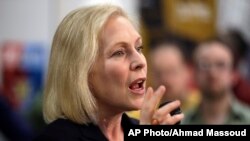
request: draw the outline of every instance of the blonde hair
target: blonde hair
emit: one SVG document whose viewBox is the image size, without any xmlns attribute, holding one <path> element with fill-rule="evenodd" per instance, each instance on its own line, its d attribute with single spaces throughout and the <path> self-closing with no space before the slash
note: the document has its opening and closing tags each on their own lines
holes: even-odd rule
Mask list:
<svg viewBox="0 0 250 141">
<path fill-rule="evenodd" d="M 44 118 L 47 123 L 49 123 L 59 118 L 66 118 L 76 123 L 85 124 L 91 122 L 95 122 L 97 109 L 94 97 L 90 90 L 88 83 L 89 72 L 96 58 L 99 48 L 99 35 L 105 24 L 111 16 L 119 16 L 128 17 L 120 7 L 109 5 L 97 5 L 94 6 L 76 9 L 68 14 L 59 25 L 55 34 L 53 40 L 49 64 L 47 80 L 45 86 L 43 109 Z"/>
</svg>

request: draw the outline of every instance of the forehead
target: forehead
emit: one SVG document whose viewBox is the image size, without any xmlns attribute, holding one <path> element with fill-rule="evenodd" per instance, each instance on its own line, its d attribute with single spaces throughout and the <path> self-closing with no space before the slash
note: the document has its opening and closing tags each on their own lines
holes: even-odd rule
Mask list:
<svg viewBox="0 0 250 141">
<path fill-rule="evenodd" d="M 179 49 L 178 49 L 174 47 L 166 47 L 162 46 L 164 47 L 160 47 L 153 51 L 151 60 L 153 67 L 154 70 L 158 69 L 162 69 L 173 68 L 178 67 L 184 65 L 184 62 L 183 57 Z"/>
<path fill-rule="evenodd" d="M 177 61 L 175 60 L 181 61 L 183 56 L 182 55 L 181 51 L 178 49 L 173 45 L 162 45 L 161 47 L 160 45 L 158 49 L 157 47 L 157 49 L 153 51 L 152 56 L 152 60 L 157 61 L 161 60 L 168 61 Z"/>
<path fill-rule="evenodd" d="M 131 41 L 131 39 L 138 37 L 140 37 L 139 33 L 136 30 L 130 21 L 126 18 L 122 16 L 112 16 L 114 17 L 110 17 L 110 18 L 105 25 L 101 34 L 101 40 L 103 44 L 108 45 L 113 44 L 117 42 L 117 40 L 121 40 L 125 42 L 127 42 Z"/>
<path fill-rule="evenodd" d="M 226 60 L 231 61 L 233 60 L 231 51 L 230 51 L 229 47 L 226 46 L 220 43 L 218 43 L 214 42 L 214 43 L 205 44 L 200 46 L 196 53 L 196 59 L 199 60 Z"/>
<path fill-rule="evenodd" d="M 172 56 L 170 55 L 175 56 L 180 56 L 182 55 L 180 50 L 174 45 L 168 44 L 164 44 L 162 45 L 161 45 L 156 49 L 153 51 L 153 55 L 156 57 L 157 56 Z"/>
</svg>

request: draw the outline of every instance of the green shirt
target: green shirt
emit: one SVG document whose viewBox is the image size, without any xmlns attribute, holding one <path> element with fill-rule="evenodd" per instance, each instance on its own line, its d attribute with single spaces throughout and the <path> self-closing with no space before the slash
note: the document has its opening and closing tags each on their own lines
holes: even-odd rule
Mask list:
<svg viewBox="0 0 250 141">
<path fill-rule="evenodd" d="M 250 124 L 250 108 L 247 106 L 242 104 L 242 103 L 235 99 L 233 99 L 231 105 L 231 109 L 228 114 L 227 119 L 226 118 L 224 124 Z M 206 124 L 203 120 L 201 116 L 201 109 L 199 108 L 200 106 L 191 110 L 185 114 L 185 117 L 183 121 L 182 120 L 182 124 Z"/>
</svg>

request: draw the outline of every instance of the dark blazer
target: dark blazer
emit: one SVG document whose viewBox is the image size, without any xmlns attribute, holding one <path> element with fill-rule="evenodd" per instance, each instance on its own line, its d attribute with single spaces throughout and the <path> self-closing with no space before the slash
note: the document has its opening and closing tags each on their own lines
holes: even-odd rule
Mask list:
<svg viewBox="0 0 250 141">
<path fill-rule="evenodd" d="M 101 131 L 100 129 L 97 125 L 91 124 L 86 125 L 86 124 L 81 125 L 73 122 L 67 119 L 57 119 L 57 120 L 49 124 L 45 129 L 34 141 L 108 141 L 108 140 Z M 138 124 L 138 121 L 134 119 L 129 118 L 126 114 L 123 114 L 122 119 L 122 125 L 123 129 L 128 128 L 129 126 Z"/>
</svg>

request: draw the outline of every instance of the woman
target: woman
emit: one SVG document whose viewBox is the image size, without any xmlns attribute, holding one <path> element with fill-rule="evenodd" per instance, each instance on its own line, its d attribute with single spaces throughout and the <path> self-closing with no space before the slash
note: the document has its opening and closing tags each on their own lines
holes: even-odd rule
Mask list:
<svg viewBox="0 0 250 141">
<path fill-rule="evenodd" d="M 55 34 L 53 41 L 48 72 L 48 76 L 44 98 L 44 118 L 49 125 L 45 130 L 36 140 L 51 140 L 55 141 L 62 140 L 102 140 L 119 141 L 123 140 L 123 130 L 127 124 L 137 124 L 123 112 L 128 111 L 141 109 L 141 113 L 140 124 L 174 124 L 183 118 L 183 114 L 172 116 L 169 113 L 181 104 L 178 100 L 159 109 L 156 108 L 166 88 L 161 87 L 154 92 L 152 88 L 148 88 L 147 93 L 145 89 L 147 66 L 145 58 L 142 52 L 142 41 L 141 37 L 132 24 L 123 10 L 118 7 L 109 5 L 101 5 L 77 9 L 66 16 L 59 26 Z"/>
</svg>

